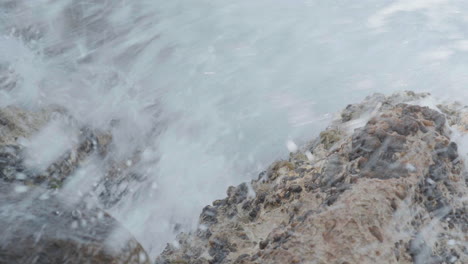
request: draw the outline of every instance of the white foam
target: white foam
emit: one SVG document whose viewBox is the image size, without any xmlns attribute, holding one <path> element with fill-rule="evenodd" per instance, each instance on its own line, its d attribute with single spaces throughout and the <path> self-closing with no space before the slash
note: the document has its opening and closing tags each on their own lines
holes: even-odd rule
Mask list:
<svg viewBox="0 0 468 264">
<path fill-rule="evenodd" d="M 298 146 L 291 140 L 288 140 L 286 144 L 288 151 L 293 153 L 297 151 L 298 150 Z"/>
<path fill-rule="evenodd" d="M 310 151 L 306 151 L 305 154 L 309 161 L 314 161 L 315 159 L 313 155 Z"/>
<path fill-rule="evenodd" d="M 69 128 L 68 125 L 60 120 L 54 120 L 49 123 L 35 135 L 28 139 L 21 140 L 20 143 L 25 147 L 26 155 L 25 164 L 30 167 L 43 171 L 54 162 L 59 160 L 58 159 L 62 156 L 69 150 L 78 143 L 77 131 Z"/>
</svg>

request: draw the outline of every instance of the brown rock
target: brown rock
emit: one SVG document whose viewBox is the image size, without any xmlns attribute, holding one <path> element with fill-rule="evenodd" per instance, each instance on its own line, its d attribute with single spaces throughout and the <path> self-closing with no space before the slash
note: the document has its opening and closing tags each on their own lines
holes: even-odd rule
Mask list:
<svg viewBox="0 0 468 264">
<path fill-rule="evenodd" d="M 255 198 L 246 197 L 241 204 L 229 203 L 218 203 L 216 221 L 207 230 L 214 237 L 223 234 L 235 234 L 234 225 L 241 225 L 248 239 L 231 236 L 228 243 L 216 244 L 212 254 L 202 254 L 195 260 L 199 263 L 235 263 L 246 260 L 249 255 L 249 263 L 338 263 L 448 263 L 454 259 L 459 263 L 468 263 L 468 255 L 463 246 L 468 232 L 467 205 L 463 198 L 468 196 L 467 180 L 463 160 L 459 158 L 457 145 L 451 141 L 448 124 L 459 125 L 461 132 L 466 124 L 459 124 L 461 108 L 446 107 L 445 115 L 434 109 L 406 103 L 429 96 L 410 92 L 403 92 L 391 96 L 375 95 L 366 98 L 363 103 L 349 106 L 343 111 L 340 119 L 332 123 L 326 131 L 305 148 L 314 154 L 314 161 L 304 160 L 300 154 L 291 155 L 289 161 L 276 162 L 268 169 L 268 181 L 252 180 L 252 187 L 259 197 Z M 181 248 L 163 251 L 155 263 L 168 263 L 185 257 L 195 248 L 203 248 L 207 253 L 213 246 L 209 239 L 191 234 L 179 235 L 182 241 Z M 264 205 L 252 219 L 249 214 L 257 200 L 262 200 Z M 359 127 L 353 127 L 356 122 L 351 121 L 367 115 L 370 121 Z M 231 217 L 225 213 L 239 207 L 238 215 Z M 441 238 L 448 238 L 461 243 L 442 243 Z M 236 244 L 235 250 L 231 250 L 227 244 Z M 190 263 L 196 259 L 185 258 Z"/>
</svg>

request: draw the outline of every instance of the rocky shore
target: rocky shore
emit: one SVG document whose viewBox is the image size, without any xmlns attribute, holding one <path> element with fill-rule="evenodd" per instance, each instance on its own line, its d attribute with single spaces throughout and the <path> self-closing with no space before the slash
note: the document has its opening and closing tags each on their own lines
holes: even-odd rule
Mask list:
<svg viewBox="0 0 468 264">
<path fill-rule="evenodd" d="M 180 263 L 200 264 L 205 263 L 279 263 L 349 264 L 356 263 L 468 263 L 468 178 L 463 158 L 453 137 L 466 133 L 468 128 L 468 109 L 458 104 L 442 105 L 428 107 L 419 105 L 430 102 L 429 95 L 404 92 L 387 97 L 377 94 L 369 97 L 359 104 L 349 105 L 332 124 L 307 146 L 290 155 L 289 159 L 275 162 L 254 181 L 228 188 L 226 198 L 205 207 L 200 216 L 200 227 L 192 233 L 180 233 L 176 242 L 169 244 L 155 262 L 159 264 Z"/>
<path fill-rule="evenodd" d="M 104 180 L 96 178 L 95 189 L 77 196 L 76 191 L 72 193 L 63 190 L 64 184 L 72 179 L 80 168 L 91 159 L 106 159 L 106 151 L 112 139 L 110 134 L 79 127 L 75 120 L 62 108 L 52 107 L 38 111 L 29 111 L 15 107 L 0 108 L 0 264 L 49 264 L 54 263 L 81 264 L 85 263 L 140 264 L 151 263 L 145 251 L 126 229 L 97 205 L 105 205 L 112 197 L 104 191 L 100 192 L 97 187 L 112 183 L 124 170 L 120 174 L 110 169 Z M 55 122 L 60 122 L 77 131 L 77 140 L 68 146 L 64 146 L 64 150 L 56 160 L 42 169 L 27 164 L 28 148 L 25 144 L 29 139 Z M 92 194 L 102 197 L 100 204 L 92 201 Z M 38 156 L 47 155 L 47 149 L 39 149 Z M 110 168 L 118 166 L 118 162 L 109 162 L 113 164 Z M 39 142 L 47 148 L 47 142 Z"/>
<path fill-rule="evenodd" d="M 33 111 L 12 107 L 0 109 L 0 263 L 92 263 L 221 264 L 302 263 L 306 264 L 403 263 L 429 264 L 434 263 L 468 263 L 468 174 L 465 166 L 466 146 L 464 138 L 468 131 L 468 108 L 456 103 L 440 105 L 434 104 L 429 95 L 410 92 L 402 92 L 387 96 L 376 94 L 368 97 L 361 103 L 347 106 L 336 120 L 314 140 L 305 146 L 290 154 L 289 159 L 274 162 L 254 180 L 227 189 L 227 197 L 216 201 L 202 210 L 199 220 L 199 227 L 191 233 L 180 233 L 175 242 L 169 244 L 156 260 L 150 260 L 142 246 L 105 210 L 117 202 L 125 192 L 120 183 L 134 180 L 139 177 L 130 169 L 138 161 L 138 153 L 130 155 L 132 162 L 114 160 L 107 154 L 112 145 L 112 133 L 80 126 L 63 108 L 55 107 Z M 45 168 L 40 169 L 27 164 L 27 147 L 24 140 L 32 137 L 49 124 L 58 120 L 78 131 L 77 138 L 61 155 Z M 89 160 L 101 160 L 105 168 L 104 177 L 98 179 L 82 197 L 68 197 L 64 187 Z M 87 196 L 98 197 L 98 203 L 90 203 Z"/>
</svg>

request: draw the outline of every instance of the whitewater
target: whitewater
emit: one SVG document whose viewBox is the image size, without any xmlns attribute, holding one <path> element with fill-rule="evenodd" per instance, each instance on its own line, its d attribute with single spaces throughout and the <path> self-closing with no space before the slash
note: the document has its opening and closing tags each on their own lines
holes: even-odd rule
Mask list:
<svg viewBox="0 0 468 264">
<path fill-rule="evenodd" d="M 102 131 L 111 131 L 115 147 L 110 155 L 131 165 L 134 153 L 142 154 L 136 169 L 143 179 L 128 186 L 128 192 L 120 201 L 105 209 L 129 230 L 153 257 L 160 253 L 167 243 L 172 243 L 177 232 L 195 229 L 201 208 L 215 200 L 224 197 L 226 188 L 254 178 L 272 161 L 286 157 L 290 150 L 305 143 L 323 130 L 338 110 L 375 92 L 387 93 L 403 90 L 430 92 L 437 100 L 457 100 L 463 102 L 468 98 L 468 12 L 468 1 L 442 0 L 365 0 L 355 1 L 333 0 L 224 0 L 173 1 L 127 0 L 0 0 L 0 107 L 14 105 L 33 110 L 52 105 L 64 108 L 80 123 Z M 29 165 L 41 168 L 48 165 L 68 145 L 76 142 L 76 132 L 66 123 L 53 123 L 25 144 L 30 147 Z M 79 180 L 67 182 L 64 191 L 73 192 L 80 189 L 89 189 L 89 183 L 101 173 L 101 164 L 92 163 L 74 176 Z"/>
</svg>

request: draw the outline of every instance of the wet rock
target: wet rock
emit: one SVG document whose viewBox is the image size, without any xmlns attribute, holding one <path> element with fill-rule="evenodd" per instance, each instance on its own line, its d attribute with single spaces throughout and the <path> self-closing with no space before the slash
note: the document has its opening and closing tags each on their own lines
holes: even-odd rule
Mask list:
<svg viewBox="0 0 468 264">
<path fill-rule="evenodd" d="M 209 255 L 213 258 L 208 262 L 213 264 L 217 263 L 221 263 L 227 256 L 230 253 L 232 245 L 230 245 L 228 240 L 225 238 L 219 238 L 219 237 L 213 239 L 209 241 Z"/>
<path fill-rule="evenodd" d="M 329 187 L 333 185 L 334 182 L 338 179 L 339 179 L 341 173 L 343 169 L 343 165 L 340 156 L 336 154 L 334 154 L 329 157 L 327 164 L 324 171 L 322 172 L 321 177 L 321 185 L 325 187 Z"/>
<path fill-rule="evenodd" d="M 378 241 L 382 243 L 384 239 L 383 240 L 383 236 L 379 228 L 375 226 L 371 226 L 373 227 L 369 227 L 369 230 L 370 232 Z"/>
<path fill-rule="evenodd" d="M 321 132 L 320 135 L 320 143 L 324 145 L 325 149 L 329 149 L 334 144 L 339 141 L 341 137 L 340 136 L 339 132 L 335 130 L 326 130 L 328 131 Z"/>
<path fill-rule="evenodd" d="M 264 249 L 268 246 L 269 242 L 269 240 L 268 239 L 260 241 L 259 246 L 260 249 Z"/>
<path fill-rule="evenodd" d="M 264 203 L 267 195 L 265 192 L 260 192 L 262 193 L 257 193 L 256 199 L 255 202 L 256 204 L 260 204 Z"/>
<path fill-rule="evenodd" d="M 439 158 L 447 158 L 451 161 L 453 161 L 458 158 L 458 148 L 456 143 L 454 142 L 450 142 L 447 146 L 440 142 L 438 142 L 435 147 L 435 150 Z"/>
<path fill-rule="evenodd" d="M 209 225 L 217 223 L 217 216 L 218 212 L 217 209 L 211 206 L 205 206 L 207 207 L 203 208 L 202 214 L 200 216 L 200 221 L 201 223 Z"/>
<path fill-rule="evenodd" d="M 290 186 L 289 187 L 289 191 L 291 192 L 298 193 L 302 192 L 303 189 L 302 188 L 300 185 L 295 184 Z"/>
<path fill-rule="evenodd" d="M 229 201 L 230 201 L 236 204 L 240 203 L 246 199 L 248 194 L 248 187 L 246 183 L 242 183 L 242 184 L 235 188 L 232 188 L 228 189 L 228 191 Z"/>
<path fill-rule="evenodd" d="M 382 144 L 378 137 L 371 135 L 363 130 L 361 130 L 353 135 L 352 146 L 352 151 L 349 156 L 349 159 L 352 160 L 359 158 L 366 158 L 368 159 L 370 155 L 382 145 Z"/>
<path fill-rule="evenodd" d="M 363 103 L 350 105 L 341 113 L 341 117 L 304 148 L 313 152 L 313 160 L 304 159 L 305 153 L 290 155 L 289 161 L 279 161 L 274 163 L 250 185 L 256 197 L 245 196 L 239 187 L 228 190 L 228 202 L 218 202 L 216 219 L 209 227 L 210 237 L 202 237 L 191 234 L 180 235 L 184 242 L 181 248 L 163 252 L 158 258 L 159 263 L 172 263 L 184 256 L 184 252 L 194 247 L 203 247 L 210 257 L 201 255 L 197 260 L 203 263 L 350 263 L 468 263 L 468 251 L 464 245 L 468 231 L 467 207 L 466 198 L 468 194 L 466 169 L 456 141 L 450 134 L 450 129 L 457 129 L 463 133 L 468 133 L 468 114 L 465 126 L 461 122 L 461 108 L 446 106 L 445 113 L 413 103 L 430 95 L 410 92 L 402 92 L 387 97 L 379 94 L 367 97 Z M 229 240 L 214 242 L 212 237 L 221 238 L 230 233 Z M 239 209 L 235 217 L 231 217 L 232 206 Z M 360 119 L 369 118 L 359 127 Z M 196 259 L 187 258 L 188 264 Z"/>
<path fill-rule="evenodd" d="M 288 161 L 280 161 L 276 162 L 268 169 L 266 174 L 268 178 L 268 180 L 273 181 L 277 179 L 278 177 L 282 176 L 287 175 L 289 171 L 294 171 L 295 167 L 294 164 Z"/>
<path fill-rule="evenodd" d="M 261 209 L 261 207 L 257 206 L 256 207 L 252 209 L 249 213 L 250 220 L 252 220 L 253 221 L 258 215 Z"/>
<path fill-rule="evenodd" d="M 32 137 L 52 121 L 62 120 L 79 132 L 80 129 L 76 122 L 63 108 L 53 106 L 35 111 L 28 111 L 15 107 L 0 108 L 0 263 L 116 263 L 150 263 L 151 261 L 139 243 L 113 218 L 95 204 L 88 203 L 84 199 L 72 200 L 60 191 L 64 182 L 72 178 L 75 171 L 95 152 L 100 155 L 106 155 L 106 149 L 111 142 L 111 136 L 107 133 L 81 128 L 79 144 L 69 146 L 68 150 L 43 171 L 25 165 L 25 152 L 28 148 L 19 139 L 26 139 Z"/>
<path fill-rule="evenodd" d="M 150 263 L 149 258 L 139 243 L 112 217 L 99 209 L 89 209 L 84 206 L 72 206 L 66 202 L 66 198 L 54 196 L 47 199 L 42 199 L 41 193 L 45 190 L 31 187 L 27 193 L 17 194 L 9 184 L 0 184 L 0 234 L 0 263 L 35 263 L 39 264 L 58 263 L 131 263 L 135 264 L 142 263 Z M 20 207 L 20 201 L 27 201 L 27 205 Z M 17 205 L 12 212 L 12 205 Z"/>
<path fill-rule="evenodd" d="M 359 105 L 348 105 L 342 112 L 341 114 L 342 122 L 347 122 L 358 117 Z"/>
</svg>

